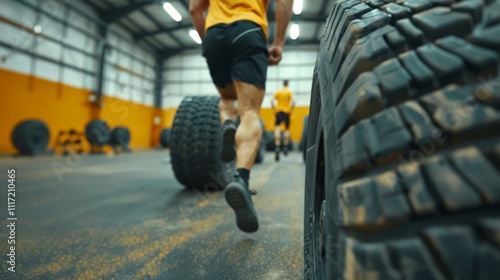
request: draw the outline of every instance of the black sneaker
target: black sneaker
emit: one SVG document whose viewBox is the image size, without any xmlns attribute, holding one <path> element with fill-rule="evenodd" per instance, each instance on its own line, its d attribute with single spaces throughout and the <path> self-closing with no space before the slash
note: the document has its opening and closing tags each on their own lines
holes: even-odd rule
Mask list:
<svg viewBox="0 0 500 280">
<path fill-rule="evenodd" d="M 284 148 L 283 147 L 283 152 L 286 157 L 288 154 L 288 147 L 286 144 Z"/>
<path fill-rule="evenodd" d="M 280 158 L 280 150 L 277 146 L 277 148 L 275 148 L 275 161 L 278 162 L 279 162 Z"/>
<path fill-rule="evenodd" d="M 250 233 L 258 230 L 258 220 L 256 211 L 255 211 L 251 197 L 252 194 L 256 194 L 256 192 L 250 191 L 246 183 L 236 173 L 233 182 L 229 183 L 226 188 L 225 193 L 225 197 L 227 202 L 233 209 L 236 215 L 236 221 L 237 225 L 242 231 Z"/>
<path fill-rule="evenodd" d="M 235 125 L 232 121 L 228 120 L 227 122 L 226 120 L 222 126 L 221 140 L 222 142 L 222 148 L 220 157 L 223 162 L 230 162 L 236 159 L 235 140 L 236 127 Z"/>
</svg>

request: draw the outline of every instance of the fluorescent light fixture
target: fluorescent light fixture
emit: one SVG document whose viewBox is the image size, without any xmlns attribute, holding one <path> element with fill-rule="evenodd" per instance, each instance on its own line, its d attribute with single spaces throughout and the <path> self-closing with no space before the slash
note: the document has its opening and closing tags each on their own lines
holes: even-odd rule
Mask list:
<svg viewBox="0 0 500 280">
<path fill-rule="evenodd" d="M 294 0 L 293 7 L 293 13 L 297 15 L 301 14 L 303 6 L 303 0 Z"/>
<path fill-rule="evenodd" d="M 182 20 L 182 16 L 181 15 L 174 7 L 171 3 L 167 2 L 166 1 L 163 5 L 163 7 L 167 13 L 171 16 L 174 21 L 179 22 Z"/>
<path fill-rule="evenodd" d="M 290 37 L 292 40 L 296 40 L 299 36 L 300 34 L 300 29 L 299 24 L 295 23 L 291 25 L 290 32 Z"/>
<path fill-rule="evenodd" d="M 202 42 L 202 41 L 197 31 L 195 30 L 190 30 L 189 34 L 192 39 L 198 44 L 201 44 Z"/>
</svg>

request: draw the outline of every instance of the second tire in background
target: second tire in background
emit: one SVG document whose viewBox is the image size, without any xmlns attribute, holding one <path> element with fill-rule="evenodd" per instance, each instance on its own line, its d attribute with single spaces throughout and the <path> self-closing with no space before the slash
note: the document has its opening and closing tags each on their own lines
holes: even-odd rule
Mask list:
<svg viewBox="0 0 500 280">
<path fill-rule="evenodd" d="M 181 103 L 176 113 L 171 132 L 170 150 L 172 167 L 175 175 L 179 182 L 189 189 L 196 189 L 205 191 L 224 189 L 229 180 L 229 173 L 225 164 L 221 161 L 220 156 L 221 145 L 220 140 L 220 119 L 218 105 L 220 98 L 208 96 L 196 96 L 192 97 L 186 97 Z"/>
</svg>

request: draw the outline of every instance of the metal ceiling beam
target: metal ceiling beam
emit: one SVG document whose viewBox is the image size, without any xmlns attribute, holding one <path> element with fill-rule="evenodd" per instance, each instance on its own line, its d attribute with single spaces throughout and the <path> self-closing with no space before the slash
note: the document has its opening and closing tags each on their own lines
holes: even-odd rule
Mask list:
<svg viewBox="0 0 500 280">
<path fill-rule="evenodd" d="M 96 83 L 96 87 L 94 93 L 95 98 L 96 96 L 96 102 L 100 102 L 103 92 L 105 82 L 104 75 L 105 71 L 106 59 L 108 53 L 110 49 L 110 45 L 106 41 L 107 36 L 109 32 L 109 27 L 101 27 L 99 31 L 100 35 L 105 39 L 98 43 L 97 51 L 98 59 L 97 61 L 98 65 Z"/>
<path fill-rule="evenodd" d="M 164 66 L 163 68 L 164 60 L 161 58 L 157 58 L 156 61 L 155 73 L 154 94 L 154 104 L 156 108 L 162 109 L 163 94 L 163 87 L 164 81 L 163 76 Z"/>
<path fill-rule="evenodd" d="M 200 47 L 197 45 L 192 45 L 186 46 L 185 43 L 172 33 L 179 30 L 192 28 L 192 24 L 189 20 L 184 20 L 180 22 L 175 26 L 167 28 L 163 27 L 161 23 L 144 9 L 148 5 L 163 2 L 160 0 L 147 0 L 139 2 L 128 0 L 129 4 L 123 7 L 117 7 L 106 0 L 105 3 L 109 4 L 110 8 L 104 11 L 96 7 L 88 0 L 84 0 L 87 4 L 92 5 L 95 10 L 99 13 L 101 18 L 107 22 L 112 22 L 117 21 L 136 10 L 138 10 L 152 22 L 156 25 L 157 30 L 151 31 L 145 31 L 141 30 L 139 34 L 126 30 L 131 33 L 137 43 L 141 44 L 144 38 L 154 36 L 161 34 L 166 34 L 178 44 L 179 48 L 169 48 L 165 46 L 166 52 L 160 53 L 160 56 L 170 56 L 171 53 L 176 53 L 188 49 L 194 49 Z M 291 21 L 300 23 L 305 22 L 314 23 L 318 24 L 315 34 L 317 34 L 318 30 L 323 22 L 325 22 L 326 18 L 325 16 L 319 16 L 313 13 L 303 13 L 299 15 L 292 15 Z M 275 13 L 272 11 L 268 11 L 267 16 L 269 22 L 275 22 Z M 179 3 L 187 10 L 189 10 L 189 0 L 179 0 Z M 317 36 L 308 43 L 317 44 Z M 300 39 L 292 42 L 299 44 L 303 44 Z M 328 1 L 323 1 L 323 7 L 326 7 Z M 156 49 L 158 48 L 149 43 L 147 45 Z M 273 36 L 269 36 L 270 40 Z M 272 35 L 272 30 L 270 35 Z"/>
<path fill-rule="evenodd" d="M 75 1 L 66 1 L 66 5 L 74 12 L 82 16 L 87 19 L 92 21 L 97 24 L 101 27 L 106 27 L 108 24 L 103 20 L 100 17 L 92 16 L 92 19 L 90 18 L 91 16 L 86 12 L 80 11 L 82 10 L 75 6 Z M 97 6 L 89 0 L 83 0 L 83 3 L 91 7 L 97 14 L 100 10 L 98 6 Z"/>
<path fill-rule="evenodd" d="M 145 43 L 153 49 L 155 50 L 155 55 L 157 55 L 158 49 L 159 48 L 149 42 L 144 42 L 146 41 L 139 42 L 135 40 L 136 44 L 140 44 L 138 45 Z M 122 23 L 124 22 L 119 22 L 121 23 L 116 23 L 118 24 L 128 32 L 133 37 L 136 33 L 131 30 Z M 135 26 L 139 31 L 140 33 L 145 32 L 139 24 L 136 24 Z M 134 1 L 128 0 L 129 4 L 130 5 L 132 5 L 136 2 Z M 106 1 L 104 2 L 106 2 L 113 7 L 114 7 L 114 5 Z M 143 12 L 142 8 L 138 8 L 139 11 Z M 160 45 L 164 45 L 161 43 L 160 41 Z M 157 40 L 154 41 L 157 42 Z"/>
<path fill-rule="evenodd" d="M 162 29 L 162 24 L 148 12 L 143 9 L 140 9 L 141 12 L 152 22 L 156 25 L 158 29 Z M 185 47 L 184 43 L 176 36 L 173 34 L 169 33 L 168 35 L 181 47 Z M 141 40 L 136 40 L 139 41 Z"/>
<path fill-rule="evenodd" d="M 97 22 L 101 27 L 105 27 L 109 25 L 107 22 L 102 19 L 100 13 L 101 9 L 89 0 L 83 0 L 83 4 L 84 3 L 92 8 L 98 16 L 91 16 L 81 11 L 75 7 L 71 8 L 74 12 L 78 13 L 87 19 L 93 22 Z M 132 40 L 127 37 L 123 36 L 120 32 L 110 29 L 110 33 L 129 43 L 133 45 L 138 45 L 149 52 L 157 51 L 157 48 L 151 44 L 146 42 L 139 42 Z M 124 25 L 119 23 L 119 26 L 123 28 L 133 36 L 135 33 Z M 101 1 L 110 9 L 116 8 L 113 4 L 107 1 Z M 68 1 L 69 6 L 73 5 L 75 1 Z M 21 1 L 26 1 L 24 0 L 18 0 Z"/>
<path fill-rule="evenodd" d="M 99 13 L 102 19 L 108 22 L 109 23 L 113 23 L 127 16 L 135 11 L 136 11 L 152 4 L 158 3 L 157 1 L 149 0 L 150 1 L 138 2 L 134 2 L 122 7 L 113 8 L 108 10 L 100 11 Z"/>
<path fill-rule="evenodd" d="M 160 28 L 156 30 L 142 33 L 135 36 L 134 35 L 134 39 L 139 41 L 146 37 L 158 35 L 164 33 L 168 33 L 183 29 L 192 28 L 193 26 L 191 22 L 185 22 L 183 21 L 176 26 L 168 28 Z M 321 23 L 325 22 L 326 18 L 322 17 L 318 17 L 317 15 L 313 14 L 304 14 L 298 15 L 293 16 L 291 21 L 306 22 L 317 23 L 321 24 Z M 268 13 L 268 22 L 275 22 L 275 17 L 273 13 Z"/>
<path fill-rule="evenodd" d="M 151 31 L 142 33 L 135 36 L 134 35 L 134 39 L 139 40 L 141 40 L 146 37 L 158 35 L 164 33 L 168 33 L 173 32 L 175 31 L 189 28 L 193 26 L 191 22 L 186 22 L 182 23 L 182 21 L 180 24 L 174 27 L 158 29 L 158 30 Z"/>
</svg>

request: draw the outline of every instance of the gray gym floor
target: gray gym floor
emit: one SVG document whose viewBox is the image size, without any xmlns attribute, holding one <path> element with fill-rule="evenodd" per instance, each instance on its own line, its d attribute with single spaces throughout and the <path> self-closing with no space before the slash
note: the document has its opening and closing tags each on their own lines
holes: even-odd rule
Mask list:
<svg viewBox="0 0 500 280">
<path fill-rule="evenodd" d="M 0 206 L 0 252 L 7 252 L 7 238 L 7 168 L 16 168 L 16 215 L 18 219 L 16 231 L 16 277 L 20 279 L 241 279 L 302 279 L 303 253 L 303 193 L 305 170 L 300 153 L 295 152 L 276 164 L 272 154 L 267 154 L 263 163 L 255 166 L 251 175 L 251 188 L 258 190 L 258 195 L 253 197 L 259 215 L 260 227 L 258 232 L 249 235 L 238 230 L 233 213 L 227 205 L 222 193 L 206 194 L 185 190 L 175 179 L 170 165 L 161 164 L 169 155 L 168 151 L 144 151 L 112 156 L 94 155 L 80 157 L 0 158 L 0 170 L 3 170 Z M 7 265 L 3 254 L 2 265 L 5 273 Z M 0 279 L 9 279 L 10 274 L 0 275 Z"/>
</svg>

